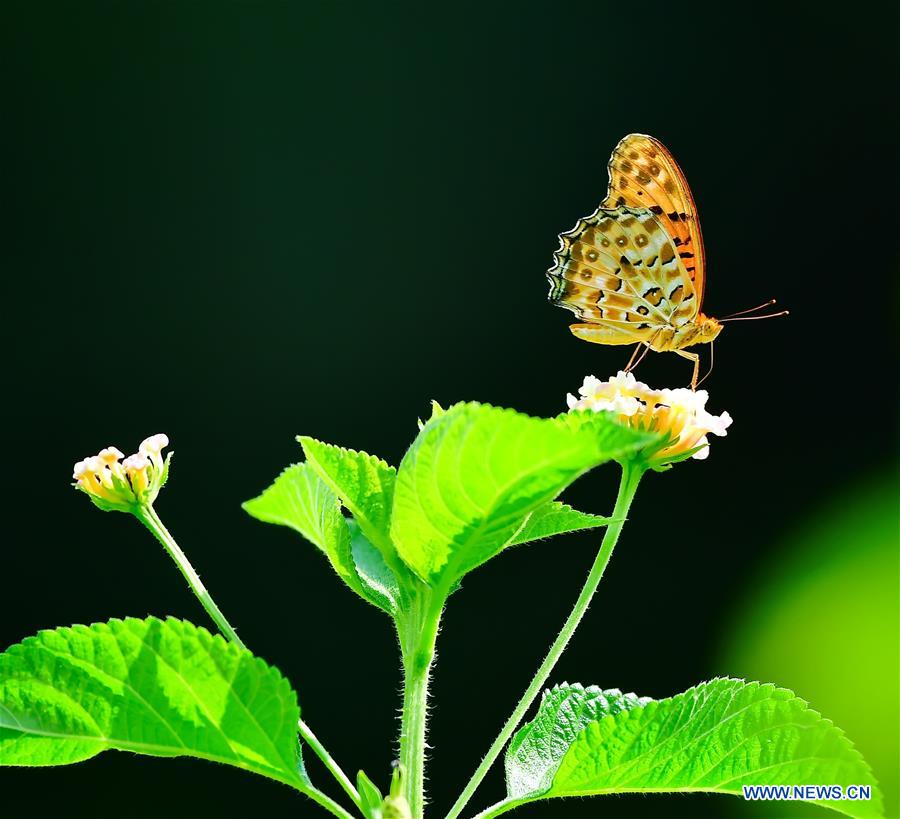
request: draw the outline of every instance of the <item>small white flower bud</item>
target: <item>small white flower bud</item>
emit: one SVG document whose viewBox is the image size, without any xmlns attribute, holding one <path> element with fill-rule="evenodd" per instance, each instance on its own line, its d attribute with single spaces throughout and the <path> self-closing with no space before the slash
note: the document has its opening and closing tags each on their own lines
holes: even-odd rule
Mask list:
<svg viewBox="0 0 900 819">
<path fill-rule="evenodd" d="M 101 450 L 98 456 L 101 460 L 108 464 L 116 463 L 124 457 L 124 453 L 123 453 L 115 447 L 111 446 Z"/>
<path fill-rule="evenodd" d="M 169 445 L 169 438 L 164 434 L 160 433 L 149 437 L 142 441 L 139 450 L 143 454 L 152 456 L 155 458 L 159 456 L 162 449 Z"/>
<path fill-rule="evenodd" d="M 149 459 L 143 454 L 137 453 L 127 457 L 123 462 L 122 467 L 129 473 L 146 469 L 150 464 Z"/>
</svg>

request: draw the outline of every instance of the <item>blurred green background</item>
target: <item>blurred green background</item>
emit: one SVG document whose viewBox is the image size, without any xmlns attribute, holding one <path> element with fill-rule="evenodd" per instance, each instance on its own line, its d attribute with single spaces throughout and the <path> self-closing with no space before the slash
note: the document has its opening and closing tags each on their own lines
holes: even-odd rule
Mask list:
<svg viewBox="0 0 900 819">
<path fill-rule="evenodd" d="M 897 811 L 897 408 L 896 45 L 882 6 L 858 2 L 838 13 L 797 5 L 691 6 L 660 3 L 389 5 L 268 2 L 88 2 L 8 2 L 0 8 L 4 127 L 5 428 L 7 432 L 0 642 L 8 645 L 41 628 L 128 615 L 204 616 L 156 545 L 126 516 L 101 514 L 68 487 L 71 463 L 109 443 L 130 452 L 145 435 L 165 430 L 177 451 L 173 477 L 157 507 L 246 641 L 293 680 L 309 723 L 343 763 L 385 784 L 394 753 L 399 666 L 388 622 L 341 587 L 317 552 L 286 531 L 253 522 L 238 508 L 298 455 L 297 432 L 376 453 L 397 464 L 430 400 L 480 399 L 538 414 L 556 413 L 588 372 L 604 378 L 625 363 L 627 351 L 580 343 L 567 332 L 568 314 L 547 305 L 545 278 L 558 235 L 603 199 L 608 155 L 621 136 L 637 130 L 659 136 L 683 165 L 699 205 L 710 264 L 705 310 L 718 317 L 777 296 L 791 318 L 730 325 L 717 343 L 709 409 L 735 416 L 728 438 L 714 441 L 710 459 L 647 478 L 597 600 L 553 677 L 667 697 L 715 674 L 747 675 L 790 686 L 843 727 L 870 759 Z M 594 535 L 512 551 L 474 573 L 448 610 L 435 674 L 429 787 L 435 815 L 447 809 L 508 713 L 571 605 L 596 546 Z M 202 763 L 108 754 L 80 766 L 46 770 L 0 770 L 4 815 L 121 817 L 212 815 L 315 815 L 312 807 L 272 783 Z M 785 811 L 720 796 L 583 801 L 522 810 L 523 817 L 786 816 Z M 577 483 L 566 499 L 590 511 L 609 511 L 617 475 L 607 467 Z M 653 385 L 686 385 L 691 367 L 673 355 L 654 355 L 637 372 Z M 476 797 L 485 806 L 503 791 L 498 769 Z"/>
<path fill-rule="evenodd" d="M 900 723 L 900 693 L 897 689 L 897 670 L 900 666 L 900 606 L 898 602 L 898 498 L 900 487 L 897 474 L 884 473 L 869 481 L 851 484 L 821 507 L 813 521 L 804 521 L 783 537 L 777 553 L 761 564 L 734 602 L 730 615 L 721 620 L 721 674 L 774 681 L 799 693 L 851 737 L 881 780 L 888 816 L 898 815 L 898 756 L 897 727 Z M 769 807 L 772 816 L 812 816 L 816 811 L 808 807 L 789 814 L 783 806 Z"/>
</svg>

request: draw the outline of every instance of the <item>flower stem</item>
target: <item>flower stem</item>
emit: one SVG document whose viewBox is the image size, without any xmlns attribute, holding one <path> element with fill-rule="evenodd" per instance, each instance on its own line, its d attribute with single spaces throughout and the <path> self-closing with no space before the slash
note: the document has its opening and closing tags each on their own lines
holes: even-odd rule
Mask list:
<svg viewBox="0 0 900 819">
<path fill-rule="evenodd" d="M 397 623 L 404 668 L 404 684 L 400 742 L 400 760 L 404 784 L 403 791 L 414 819 L 422 817 L 425 803 L 424 788 L 424 776 L 429 678 L 434 656 L 443 598 L 424 591 L 407 616 Z"/>
<path fill-rule="evenodd" d="M 298 722 L 298 732 L 302 738 L 316 754 L 320 760 L 331 773 L 357 807 L 361 805 L 360 795 L 351 781 L 321 743 L 301 718 Z"/>
<path fill-rule="evenodd" d="M 214 601 L 186 556 L 160 519 L 152 506 L 141 506 L 136 516 L 146 526 L 162 545 L 178 567 L 196 597 L 222 633 L 232 642 L 242 648 L 247 648 L 234 629 Z"/>
<path fill-rule="evenodd" d="M 354 815 L 350 813 L 328 796 L 314 787 L 308 785 L 303 791 L 307 796 L 329 812 L 341 819 L 355 819 Z"/>
<path fill-rule="evenodd" d="M 150 504 L 139 508 L 136 516 L 153 534 L 176 564 L 188 583 L 192 591 L 222 634 L 230 641 L 245 650 L 246 646 L 213 599 L 185 554 L 162 522 L 155 510 Z M 298 722 L 298 733 L 332 774 L 358 808 L 361 803 L 360 796 L 350 780 L 301 718 Z M 327 796 L 311 786 L 307 794 L 315 801 L 338 816 L 345 817 L 351 816 Z"/>
<path fill-rule="evenodd" d="M 350 799 L 358 808 L 361 804 L 358 792 L 349 778 L 341 769 L 341 767 L 328 752 L 309 726 L 302 719 L 297 721 L 297 728 L 303 740 L 328 769 Z"/>
<path fill-rule="evenodd" d="M 492 819 L 516 807 L 526 801 L 518 798 L 508 797 L 493 805 L 476 815 L 473 819 Z"/>
<path fill-rule="evenodd" d="M 527 711 L 538 695 L 581 621 L 604 573 L 622 529 L 641 477 L 646 469 L 644 463 L 634 463 L 625 461 L 614 510 L 606 530 L 599 550 L 588 576 L 571 612 L 527 689 L 461 794 L 447 815 L 446 819 L 456 819 L 465 807 L 491 766 L 495 761 L 519 724 Z"/>
</svg>

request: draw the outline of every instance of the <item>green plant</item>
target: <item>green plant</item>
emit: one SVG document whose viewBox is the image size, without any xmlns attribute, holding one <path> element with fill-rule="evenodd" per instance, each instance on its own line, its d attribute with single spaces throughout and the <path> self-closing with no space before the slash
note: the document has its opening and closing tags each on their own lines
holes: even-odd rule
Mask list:
<svg viewBox="0 0 900 819">
<path fill-rule="evenodd" d="M 76 484 L 100 509 L 133 513 L 164 546 L 223 636 L 179 620 L 133 619 L 42 632 L 0 654 L 0 764 L 30 766 L 68 764 L 113 748 L 157 756 L 190 755 L 239 767 L 290 785 L 338 817 L 355 815 L 311 782 L 303 763 L 302 744 L 318 756 L 343 789 L 351 809 L 370 819 L 422 816 L 425 808 L 424 775 L 428 688 L 441 615 L 465 575 L 508 548 L 567 532 L 606 527 L 597 556 L 569 617 L 512 714 L 447 817 L 459 817 L 484 775 L 506 745 L 507 798 L 477 815 L 492 818 L 527 802 L 565 796 L 633 792 L 701 791 L 740 794 L 742 785 L 859 786 L 872 789 L 870 800 L 838 800 L 832 792 L 810 791 L 806 798 L 854 817 L 881 816 L 880 795 L 869 768 L 841 732 L 786 689 L 719 678 L 662 701 L 574 684 L 547 690 L 532 721 L 520 727 L 582 617 L 610 559 L 643 475 L 708 452 L 707 433 L 723 434 L 731 419 L 705 413 L 705 393 L 654 391 L 622 374 L 606 383 L 587 378 L 580 399 L 570 398 L 571 413 L 546 420 L 472 402 L 434 410 L 396 469 L 374 456 L 300 437 L 305 460 L 289 467 L 244 509 L 259 520 L 293 528 L 322 551 L 340 578 L 358 595 L 391 618 L 398 634 L 404 676 L 399 761 L 386 795 L 361 771 L 352 782 L 304 722 L 294 690 L 276 669 L 250 654 L 155 511 L 155 500 L 169 473 L 165 436 L 153 436 L 128 460 L 112 447 L 76 465 Z M 620 464 L 622 480 L 609 518 L 576 511 L 556 498 L 584 473 L 608 461 Z"/>
</svg>

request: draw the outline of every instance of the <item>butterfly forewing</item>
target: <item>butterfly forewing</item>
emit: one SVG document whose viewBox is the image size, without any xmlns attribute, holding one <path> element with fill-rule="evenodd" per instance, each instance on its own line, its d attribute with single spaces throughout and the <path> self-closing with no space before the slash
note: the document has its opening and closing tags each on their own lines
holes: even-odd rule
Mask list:
<svg viewBox="0 0 900 819">
<path fill-rule="evenodd" d="M 656 215 L 646 208 L 599 208 L 592 216 L 579 221 L 572 230 L 560 236 L 560 247 L 555 256 L 555 265 L 547 274 L 551 282 L 550 301 L 569 310 L 596 327 L 571 328 L 578 335 L 600 343 L 625 344 L 647 340 L 662 327 L 674 325 L 679 326 L 694 320 L 698 311 L 698 300 L 691 280 L 672 240 Z"/>
<path fill-rule="evenodd" d="M 667 149 L 654 138 L 639 134 L 631 134 L 622 139 L 613 151 L 609 164 L 609 188 L 602 207 L 609 208 L 624 206 L 648 209 L 658 217 L 660 223 L 670 236 L 684 264 L 684 268 L 694 285 L 698 304 L 702 302 L 705 280 L 705 257 L 697 210 L 689 187 L 683 173 Z"/>
</svg>

